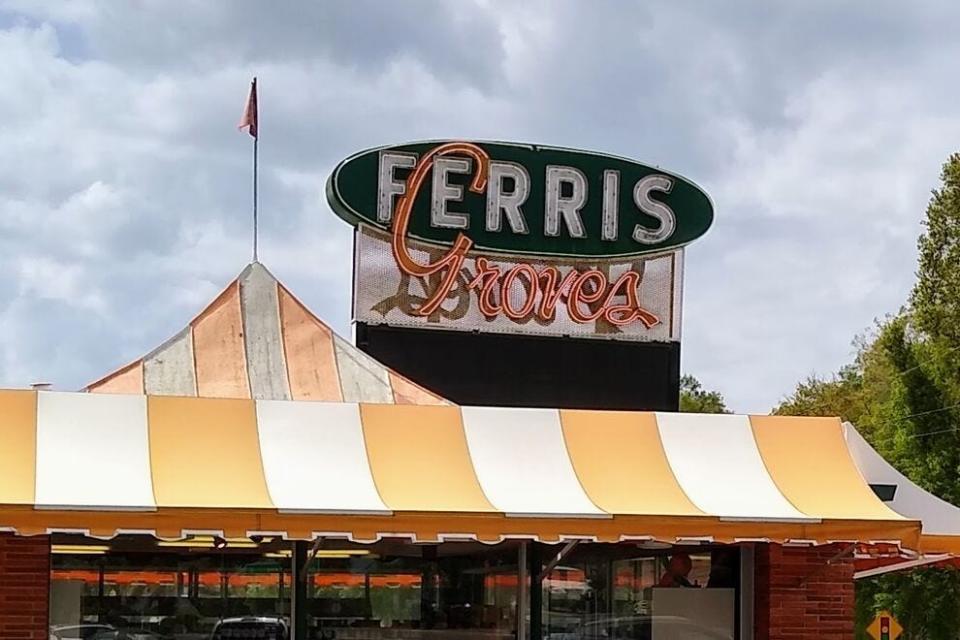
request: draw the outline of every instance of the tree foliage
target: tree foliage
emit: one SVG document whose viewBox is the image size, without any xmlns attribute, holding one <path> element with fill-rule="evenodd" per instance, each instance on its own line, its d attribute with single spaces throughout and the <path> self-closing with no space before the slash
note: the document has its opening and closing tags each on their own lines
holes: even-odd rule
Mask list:
<svg viewBox="0 0 960 640">
<path fill-rule="evenodd" d="M 726 405 L 723 397 L 718 391 L 708 391 L 703 388 L 701 383 L 692 375 L 683 375 L 680 381 L 680 411 L 688 413 L 705 413 L 714 414 L 731 412 Z"/>
<path fill-rule="evenodd" d="M 799 384 L 793 394 L 779 405 L 774 412 L 779 415 L 810 416 L 837 416 L 847 420 L 852 416 L 859 416 L 864 413 L 862 376 L 860 370 L 853 366 L 846 366 L 828 381 L 812 376 Z"/>
<path fill-rule="evenodd" d="M 864 630 L 879 610 L 889 610 L 905 628 L 904 640 L 955 639 L 960 618 L 960 582 L 954 569 L 926 568 L 902 573 L 896 573 L 857 582 L 857 639 L 871 640 Z"/>
<path fill-rule="evenodd" d="M 856 360 L 828 379 L 807 378 L 774 411 L 786 415 L 837 415 L 853 423 L 880 454 L 917 484 L 954 504 L 960 504 L 960 333 L 960 154 L 953 154 L 943 167 L 941 187 L 933 192 L 927 211 L 924 230 L 919 240 L 919 264 L 917 280 L 907 306 L 883 320 L 856 341 Z M 890 609 L 904 625 L 908 640 L 944 640 L 957 638 L 960 625 L 960 572 L 952 569 L 929 569 L 861 581 L 857 589 L 858 638 L 867 621 L 880 609 Z"/>
<path fill-rule="evenodd" d="M 918 241 L 919 257 L 918 277 L 911 299 L 917 328 L 932 337 L 940 338 L 955 345 L 960 344 L 960 232 L 960 154 L 953 154 L 944 166 L 941 175 L 941 188 L 933 192 L 924 223 L 925 230 Z"/>
</svg>

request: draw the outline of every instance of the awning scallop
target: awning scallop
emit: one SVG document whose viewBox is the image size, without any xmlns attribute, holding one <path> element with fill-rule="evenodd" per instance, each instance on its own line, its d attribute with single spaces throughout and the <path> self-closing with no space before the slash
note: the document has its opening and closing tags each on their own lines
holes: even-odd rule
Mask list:
<svg viewBox="0 0 960 640">
<path fill-rule="evenodd" d="M 68 531 L 106 537 L 129 531 L 171 538 L 201 532 L 234 537 L 262 533 L 306 540 L 322 535 L 365 541 L 400 535 L 423 541 L 474 539 L 489 542 L 521 537 L 551 542 L 563 539 L 693 541 L 763 540 L 803 544 L 839 541 L 892 542 L 914 549 L 919 541 L 920 523 L 889 508 L 871 491 L 851 457 L 839 419 L 668 414 L 263 400 L 21 391 L 0 391 L 0 528 L 27 534 Z"/>
</svg>

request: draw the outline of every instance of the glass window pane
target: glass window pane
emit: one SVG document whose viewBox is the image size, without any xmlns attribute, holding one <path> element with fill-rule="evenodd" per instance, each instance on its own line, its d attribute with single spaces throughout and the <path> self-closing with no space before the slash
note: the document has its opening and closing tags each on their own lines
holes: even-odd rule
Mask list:
<svg viewBox="0 0 960 640">
<path fill-rule="evenodd" d="M 692 552 L 676 550 L 656 552 L 629 545 L 606 545 L 582 544 L 551 571 L 542 584 L 543 602 L 542 618 L 545 638 L 553 640 L 633 639 L 640 640 L 688 640 L 696 638 L 715 640 L 734 640 L 737 636 L 739 553 L 735 547 L 720 547 Z"/>
<path fill-rule="evenodd" d="M 387 541 L 364 548 L 342 549 L 323 548 L 309 568 L 309 638 L 319 638 L 333 632 L 338 639 L 423 638 L 514 638 L 516 625 L 517 549 L 516 544 L 493 547 L 467 543 L 450 543 L 443 545 L 417 545 L 404 541 Z"/>
<path fill-rule="evenodd" d="M 214 549 L 210 539 L 189 540 L 170 544 L 142 536 L 116 538 L 108 544 L 98 544 L 76 537 L 56 537 L 52 559 L 50 616 L 51 638 L 114 638 L 128 640 L 208 640 L 220 621 L 234 617 L 255 615 L 280 620 L 289 613 L 290 581 L 289 558 L 277 557 L 278 551 L 289 546 L 288 542 L 269 540 L 261 544 L 238 540 L 236 548 Z"/>
</svg>

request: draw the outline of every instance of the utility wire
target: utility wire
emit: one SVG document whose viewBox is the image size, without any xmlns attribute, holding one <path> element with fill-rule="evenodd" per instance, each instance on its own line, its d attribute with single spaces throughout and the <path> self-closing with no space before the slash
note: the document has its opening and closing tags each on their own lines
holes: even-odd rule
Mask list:
<svg viewBox="0 0 960 640">
<path fill-rule="evenodd" d="M 957 427 L 946 428 L 902 435 L 888 435 L 887 437 L 874 440 L 873 442 L 892 442 L 898 439 L 913 439 L 931 435 L 935 435 L 952 432 L 957 432 Z M 960 403 L 957 404 L 907 415 L 882 424 L 879 426 L 887 426 L 905 421 L 911 418 L 938 413 L 955 409 L 960 408 Z"/>
<path fill-rule="evenodd" d="M 915 438 L 929 435 L 933 435 L 957 431 L 956 426 L 951 428 L 943 429 L 924 432 L 912 434 L 908 434 L 903 438 L 911 439 Z"/>
<path fill-rule="evenodd" d="M 911 367 L 896 373 L 901 376 L 921 368 L 925 364 L 927 364 L 933 360 L 933 357 L 926 359 Z M 960 350 L 960 344 L 950 348 L 945 351 L 941 355 L 949 354 L 955 351 Z"/>
<path fill-rule="evenodd" d="M 960 403 L 959 403 L 945 407 L 919 412 L 902 417 L 898 421 L 903 421 L 915 417 L 937 413 L 954 409 L 960 407 Z"/>
<path fill-rule="evenodd" d="M 881 445 L 895 445 L 898 441 L 911 441 L 920 437 L 957 432 L 957 427 L 946 428 L 911 434 L 904 434 L 900 436 L 894 435 L 887 435 L 881 438 L 866 438 L 869 443 L 875 448 Z"/>
<path fill-rule="evenodd" d="M 882 424 L 879 426 L 888 426 L 892 424 L 901 423 L 912 418 L 944 412 L 960 408 L 960 402 L 949 406 L 913 413 Z M 926 436 L 958 431 L 957 426 L 952 428 L 935 430 L 904 435 L 899 437 L 905 439 L 912 439 Z M 902 371 L 895 372 L 899 377 L 918 369 L 932 361 L 933 357 L 924 360 L 913 366 Z M 944 351 L 942 355 L 948 354 L 960 350 L 960 345 L 956 345 Z M 882 442 L 896 440 L 899 436 L 888 436 L 888 438 L 878 440 Z"/>
</svg>

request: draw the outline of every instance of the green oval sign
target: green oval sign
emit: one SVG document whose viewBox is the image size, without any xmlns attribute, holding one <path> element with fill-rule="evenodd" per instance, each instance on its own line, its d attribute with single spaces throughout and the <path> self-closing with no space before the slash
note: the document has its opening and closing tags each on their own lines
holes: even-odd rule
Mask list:
<svg viewBox="0 0 960 640">
<path fill-rule="evenodd" d="M 658 252 L 685 245 L 703 235 L 713 223 L 713 207 L 708 195 L 695 184 L 675 174 L 621 157 L 555 147 L 499 142 L 423 141 L 362 151 L 338 164 L 326 186 L 328 203 L 339 216 L 354 225 L 363 223 L 389 231 L 398 200 L 413 198 L 406 229 L 409 236 L 431 244 L 451 246 L 461 232 L 473 241 L 476 250 L 500 253 L 571 257 L 616 257 Z"/>
</svg>

